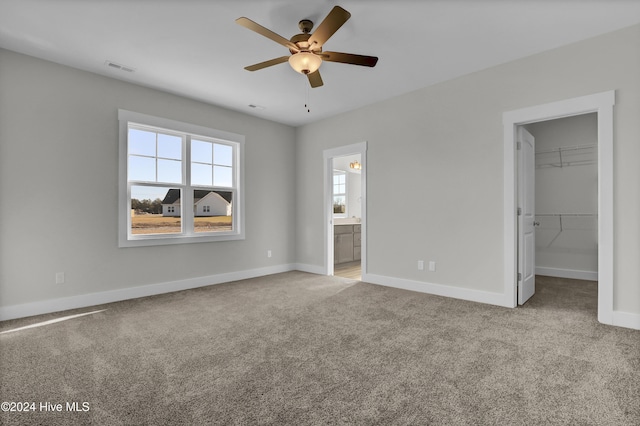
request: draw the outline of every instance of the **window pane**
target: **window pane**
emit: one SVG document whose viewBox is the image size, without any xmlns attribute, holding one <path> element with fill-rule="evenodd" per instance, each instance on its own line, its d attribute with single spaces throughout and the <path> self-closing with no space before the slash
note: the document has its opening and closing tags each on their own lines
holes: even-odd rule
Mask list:
<svg viewBox="0 0 640 426">
<path fill-rule="evenodd" d="M 212 166 L 204 164 L 192 163 L 191 176 L 191 184 L 193 185 L 212 186 Z"/>
<path fill-rule="evenodd" d="M 342 172 L 338 171 L 340 172 L 334 172 L 333 179 L 333 193 L 336 194 L 345 194 L 346 192 L 346 172 Z"/>
<path fill-rule="evenodd" d="M 194 231 L 198 233 L 201 232 L 224 232 L 233 230 L 232 209 L 232 193 L 223 191 L 194 190 L 194 210 L 195 215 L 194 222 Z"/>
<path fill-rule="evenodd" d="M 233 185 L 232 168 L 224 166 L 214 166 L 214 186 L 228 187 L 232 187 Z"/>
<path fill-rule="evenodd" d="M 181 166 L 183 164 L 179 161 L 174 160 L 170 160 L 158 159 L 158 182 L 178 183 L 182 183 L 182 170 Z"/>
<path fill-rule="evenodd" d="M 128 165 L 128 177 L 129 181 L 156 181 L 155 158 L 143 157 L 132 155 L 130 155 Z"/>
<path fill-rule="evenodd" d="M 135 129 L 129 129 L 128 145 L 129 149 L 129 154 L 152 156 L 156 156 L 156 133 L 152 132 Z"/>
<path fill-rule="evenodd" d="M 157 234 L 182 233 L 180 201 L 181 195 L 181 190 L 177 188 L 142 186 L 131 186 L 131 234 L 136 235 Z"/>
<path fill-rule="evenodd" d="M 233 162 L 233 148 L 228 145 L 218 144 L 214 144 L 214 163 L 217 165 L 232 166 Z"/>
<path fill-rule="evenodd" d="M 192 139 L 191 144 L 191 161 L 194 162 L 206 163 L 211 164 L 212 162 L 212 148 L 213 144 L 209 142 L 201 141 Z"/>
<path fill-rule="evenodd" d="M 158 134 L 158 157 L 174 159 L 180 160 L 182 157 L 182 138 L 177 136 L 162 134 Z"/>
</svg>

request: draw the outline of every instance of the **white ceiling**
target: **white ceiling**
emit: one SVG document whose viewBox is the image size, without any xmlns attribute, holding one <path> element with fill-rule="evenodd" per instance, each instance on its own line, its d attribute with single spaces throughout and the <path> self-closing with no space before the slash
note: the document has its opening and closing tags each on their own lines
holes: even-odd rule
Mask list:
<svg viewBox="0 0 640 426">
<path fill-rule="evenodd" d="M 323 0 L 26 0 L 0 0 L 0 47 L 115 78 L 159 89 L 290 125 L 298 126 L 407 92 L 506 62 L 635 24 L 640 22 L 640 0 L 343 0 L 338 2 Z M 286 62 L 257 72 L 244 71 L 245 66 L 288 54 L 287 48 L 234 23 L 236 17 L 245 16 L 287 38 L 299 32 L 297 24 L 301 18 L 311 19 L 318 25 L 336 4 L 351 12 L 352 17 L 324 46 L 325 50 L 379 56 L 375 69 L 336 63 L 324 63 L 320 69 L 325 86 L 310 90 L 305 76 L 295 73 Z M 134 74 L 116 70 L 105 65 L 106 59 L 135 69 Z M 251 109 L 248 104 L 259 105 L 265 109 Z M 303 105 L 309 99 L 310 113 Z"/>
</svg>

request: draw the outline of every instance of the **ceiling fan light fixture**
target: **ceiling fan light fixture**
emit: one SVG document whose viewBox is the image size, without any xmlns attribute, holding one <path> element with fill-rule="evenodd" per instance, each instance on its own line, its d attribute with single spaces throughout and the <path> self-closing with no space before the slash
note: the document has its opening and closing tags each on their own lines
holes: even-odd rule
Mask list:
<svg viewBox="0 0 640 426">
<path fill-rule="evenodd" d="M 291 55 L 288 60 L 291 66 L 295 71 L 305 75 L 316 72 L 322 64 L 322 59 L 317 55 L 313 53 L 306 51 L 301 51 Z"/>
</svg>

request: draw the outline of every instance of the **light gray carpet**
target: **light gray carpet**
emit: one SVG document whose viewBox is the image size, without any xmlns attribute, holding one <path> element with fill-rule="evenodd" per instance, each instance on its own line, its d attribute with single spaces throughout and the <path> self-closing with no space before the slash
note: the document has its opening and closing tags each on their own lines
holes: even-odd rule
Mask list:
<svg viewBox="0 0 640 426">
<path fill-rule="evenodd" d="M 540 276 L 536 295 L 524 308 L 508 309 L 372 285 L 341 278 L 293 272 L 101 306 L 106 311 L 40 327 L 0 335 L 1 401 L 89 402 L 89 412 L 0 413 L 1 424 L 98 424 L 102 425 L 165 424 L 219 424 L 498 425 L 572 424 L 577 425 L 640 425 L 640 331 L 600 325 L 596 319 L 596 283 L 573 281 L 561 283 Z M 91 308 L 0 323 L 1 331 L 98 308 Z"/>
</svg>

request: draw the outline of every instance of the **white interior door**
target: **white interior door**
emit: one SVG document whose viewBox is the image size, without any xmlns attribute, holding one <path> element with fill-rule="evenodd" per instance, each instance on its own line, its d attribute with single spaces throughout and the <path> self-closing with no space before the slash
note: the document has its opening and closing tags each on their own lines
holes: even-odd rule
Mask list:
<svg viewBox="0 0 640 426">
<path fill-rule="evenodd" d="M 535 292 L 535 231 L 534 227 L 535 211 L 535 141 L 533 136 L 523 127 L 519 125 L 517 142 L 518 148 L 518 245 L 518 304 L 523 305 Z"/>
</svg>

